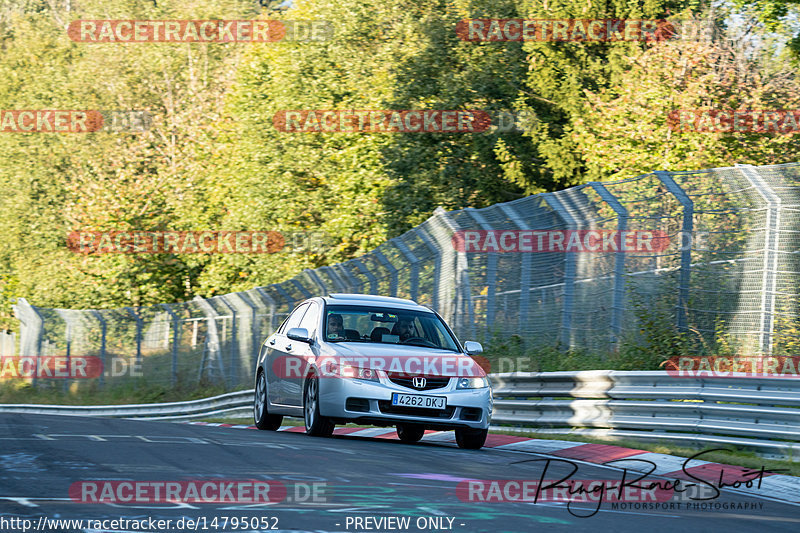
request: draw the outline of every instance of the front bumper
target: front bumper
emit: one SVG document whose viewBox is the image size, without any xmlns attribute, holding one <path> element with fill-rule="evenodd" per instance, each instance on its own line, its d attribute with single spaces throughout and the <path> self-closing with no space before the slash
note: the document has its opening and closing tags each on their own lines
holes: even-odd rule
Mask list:
<svg viewBox="0 0 800 533">
<path fill-rule="evenodd" d="M 355 423 L 391 426 L 401 423 L 412 423 L 425 425 L 429 429 L 445 430 L 459 428 L 487 429 L 490 425 L 492 408 L 492 394 L 490 388 L 472 389 L 456 389 L 456 378 L 451 378 L 445 387 L 422 391 L 392 383 L 384 374 L 378 382 L 344 378 L 321 379 L 319 385 L 320 414 L 333 419 L 339 423 L 351 422 Z M 391 406 L 392 393 L 401 393 L 445 397 L 447 408 L 443 410 Z"/>
</svg>

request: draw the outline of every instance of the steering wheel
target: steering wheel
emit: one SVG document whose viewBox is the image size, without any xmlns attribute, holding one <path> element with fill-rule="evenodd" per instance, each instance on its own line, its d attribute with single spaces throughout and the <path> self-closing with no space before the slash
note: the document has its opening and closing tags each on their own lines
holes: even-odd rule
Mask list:
<svg viewBox="0 0 800 533">
<path fill-rule="evenodd" d="M 410 337 L 400 342 L 402 343 L 400 344 L 407 344 L 412 342 L 413 341 L 420 341 L 431 347 L 435 347 L 437 346 L 428 340 L 421 337 Z"/>
</svg>

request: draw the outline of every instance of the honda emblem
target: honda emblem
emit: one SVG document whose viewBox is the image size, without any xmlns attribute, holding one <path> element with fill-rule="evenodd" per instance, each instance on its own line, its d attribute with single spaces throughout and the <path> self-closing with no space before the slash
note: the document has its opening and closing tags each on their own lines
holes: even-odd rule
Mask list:
<svg viewBox="0 0 800 533">
<path fill-rule="evenodd" d="M 414 388 L 422 389 L 425 388 L 426 384 L 426 378 L 422 377 L 414 377 L 412 380 L 412 384 Z"/>
</svg>

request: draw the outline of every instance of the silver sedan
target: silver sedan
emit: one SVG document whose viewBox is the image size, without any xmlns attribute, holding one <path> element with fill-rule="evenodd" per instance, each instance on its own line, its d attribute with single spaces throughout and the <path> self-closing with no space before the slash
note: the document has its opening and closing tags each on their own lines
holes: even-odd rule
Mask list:
<svg viewBox="0 0 800 533">
<path fill-rule="evenodd" d="M 354 423 L 396 427 L 399 438 L 407 443 L 421 440 L 426 429 L 454 430 L 458 446 L 478 450 L 485 442 L 492 412 L 492 394 L 485 372 L 471 356 L 482 352 L 480 343 L 467 341 L 462 346 L 444 320 L 431 309 L 405 299 L 353 294 L 334 294 L 327 297 L 312 298 L 301 303 L 261 346 L 255 374 L 254 419 L 258 429 L 277 430 L 284 416 L 303 417 L 308 435 L 330 436 L 336 424 Z"/>
</svg>

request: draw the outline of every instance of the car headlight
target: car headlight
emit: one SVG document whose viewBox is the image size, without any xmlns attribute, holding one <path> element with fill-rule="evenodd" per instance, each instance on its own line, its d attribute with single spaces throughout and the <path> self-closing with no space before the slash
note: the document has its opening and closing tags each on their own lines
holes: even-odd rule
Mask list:
<svg viewBox="0 0 800 533">
<path fill-rule="evenodd" d="M 485 388 L 489 386 L 488 381 L 486 377 L 462 377 L 458 378 L 457 389 L 472 389 Z"/>
<path fill-rule="evenodd" d="M 354 379 L 377 382 L 379 381 L 378 372 L 375 370 L 367 368 L 359 368 L 346 365 L 342 367 L 342 376 Z"/>
</svg>

